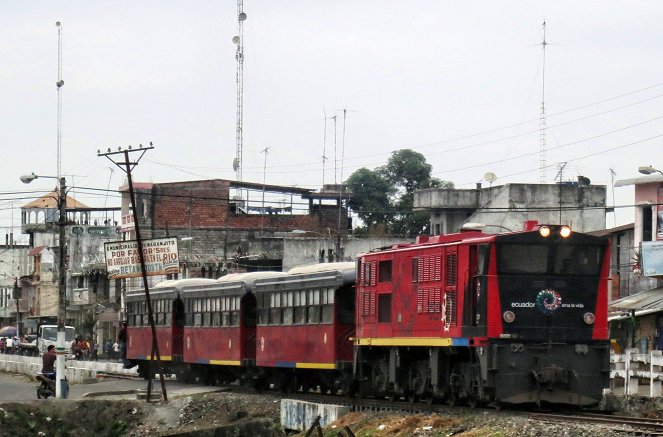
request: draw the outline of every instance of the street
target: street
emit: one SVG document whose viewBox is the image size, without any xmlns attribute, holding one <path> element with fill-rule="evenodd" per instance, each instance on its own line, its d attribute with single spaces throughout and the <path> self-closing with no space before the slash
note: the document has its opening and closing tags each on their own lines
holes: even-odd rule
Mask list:
<svg viewBox="0 0 663 437">
<path fill-rule="evenodd" d="M 68 399 L 73 400 L 83 399 L 86 394 L 91 393 L 110 393 L 119 392 L 127 390 L 147 389 L 147 382 L 143 380 L 119 379 L 109 378 L 100 380 L 98 382 L 89 384 L 71 384 L 69 388 L 69 395 Z M 19 401 L 37 400 L 36 393 L 37 382 L 24 375 L 4 373 L 0 373 L 0 403 L 4 402 Z M 207 388 L 199 386 L 182 384 L 175 381 L 167 381 L 167 393 L 171 393 L 194 390 L 199 391 L 213 390 L 213 387 Z M 160 391 L 160 384 L 158 379 L 153 382 L 154 389 Z"/>
</svg>

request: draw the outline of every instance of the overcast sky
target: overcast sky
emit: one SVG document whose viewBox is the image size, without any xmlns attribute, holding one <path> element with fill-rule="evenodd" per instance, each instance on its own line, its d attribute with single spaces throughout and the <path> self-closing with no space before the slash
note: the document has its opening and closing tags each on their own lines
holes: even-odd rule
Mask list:
<svg viewBox="0 0 663 437">
<path fill-rule="evenodd" d="M 554 182 L 559 162 L 566 162 L 564 181 L 583 174 L 596 184 L 606 184 L 612 204 L 611 167 L 620 179 L 636 177 L 639 164 L 663 167 L 663 58 L 661 54 L 663 3 L 611 1 L 287 1 L 245 0 L 244 127 L 243 180 L 319 189 L 323 182 L 322 155 L 326 136 L 325 183 L 342 180 L 360 167 L 374 168 L 385 163 L 392 151 L 409 147 L 425 155 L 436 177 L 470 189 L 489 171 L 498 176 L 494 184 L 540 182 L 539 121 L 542 93 L 542 21 L 547 21 L 545 100 L 547 119 L 546 181 Z M 233 37 L 237 32 L 237 3 L 232 1 L 70 1 L 4 1 L 0 7 L 0 139 L 2 146 L 0 221 L 6 226 L 20 226 L 20 215 L 10 207 L 27 203 L 36 194 L 19 192 L 51 189 L 55 181 L 39 180 L 26 187 L 18 178 L 28 172 L 54 176 L 57 171 L 57 20 L 63 23 L 62 170 L 69 186 L 116 190 L 125 176 L 96 150 L 154 142 L 155 149 L 147 153 L 134 172 L 135 181 L 167 182 L 217 178 L 235 179 L 236 65 Z M 99 194 L 75 196 L 89 206 L 119 206 L 119 200 Z M 632 204 L 633 188 L 614 189 L 616 206 Z M 632 222 L 632 209 L 618 209 L 616 224 Z M 325 136 L 325 110 L 327 117 L 338 115 L 335 148 L 333 120 L 329 119 Z M 263 149 L 270 146 L 265 174 Z M 343 108 L 347 109 L 343 147 Z"/>
</svg>

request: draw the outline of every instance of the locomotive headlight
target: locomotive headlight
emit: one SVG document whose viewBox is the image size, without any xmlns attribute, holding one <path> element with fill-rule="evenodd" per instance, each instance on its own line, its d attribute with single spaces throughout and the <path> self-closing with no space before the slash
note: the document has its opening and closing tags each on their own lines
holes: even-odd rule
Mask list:
<svg viewBox="0 0 663 437">
<path fill-rule="evenodd" d="M 542 226 L 539 228 L 539 232 L 542 237 L 547 238 L 551 233 L 551 229 L 547 226 Z"/>
<path fill-rule="evenodd" d="M 570 236 L 571 234 L 571 230 L 569 226 L 562 226 L 560 230 L 560 233 L 561 237 L 566 238 Z"/>
<path fill-rule="evenodd" d="M 503 314 L 503 318 L 506 323 L 512 323 L 515 319 L 515 314 L 511 311 L 505 311 Z"/>
<path fill-rule="evenodd" d="M 588 312 L 584 314 L 583 318 L 584 322 L 588 325 L 592 325 L 593 324 L 595 320 L 595 316 L 593 313 L 589 312 Z"/>
</svg>

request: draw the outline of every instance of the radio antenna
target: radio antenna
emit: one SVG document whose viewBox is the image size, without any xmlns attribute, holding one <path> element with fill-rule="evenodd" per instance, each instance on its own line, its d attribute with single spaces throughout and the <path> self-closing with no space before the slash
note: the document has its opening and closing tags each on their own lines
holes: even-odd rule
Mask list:
<svg viewBox="0 0 663 437">
<path fill-rule="evenodd" d="M 64 83 L 62 79 L 62 29 L 61 22 L 57 21 L 56 26 L 58 29 L 58 69 L 57 73 L 58 79 L 56 83 L 57 91 L 57 178 L 61 178 L 61 168 L 62 148 L 61 144 L 62 122 L 62 96 L 61 89 Z"/>
<path fill-rule="evenodd" d="M 237 13 L 238 31 L 237 35 L 232 38 L 233 43 L 236 44 L 236 86 L 237 90 L 236 115 L 236 155 L 233 162 L 233 169 L 236 173 L 236 177 L 237 181 L 242 181 L 243 135 L 243 62 L 244 58 L 243 51 L 243 23 L 248 16 L 243 11 L 243 0 L 238 0 L 237 5 Z"/>
<path fill-rule="evenodd" d="M 543 32 L 543 39 L 541 44 L 542 50 L 542 93 L 540 119 L 540 183 L 546 183 L 546 131 L 547 129 L 545 103 L 545 51 L 547 43 L 546 40 L 546 24 L 545 19 L 542 24 Z"/>
</svg>

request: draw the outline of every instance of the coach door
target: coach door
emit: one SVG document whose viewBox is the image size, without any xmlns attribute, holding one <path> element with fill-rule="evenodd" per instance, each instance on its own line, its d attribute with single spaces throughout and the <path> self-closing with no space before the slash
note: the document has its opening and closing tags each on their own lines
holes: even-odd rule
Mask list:
<svg viewBox="0 0 663 437">
<path fill-rule="evenodd" d="M 256 339 L 257 311 L 257 301 L 255 295 L 252 293 L 245 293 L 240 302 L 241 318 L 241 330 L 240 334 L 243 344 L 243 348 L 241 355 L 242 365 L 249 365 L 255 363 L 256 355 L 256 348 L 257 344 Z"/>
<path fill-rule="evenodd" d="M 180 361 L 183 355 L 184 333 L 184 326 L 185 318 L 184 305 L 182 299 L 178 296 L 172 303 L 173 307 L 172 310 L 172 333 L 173 343 L 172 347 L 173 359 L 177 356 Z"/>
</svg>

